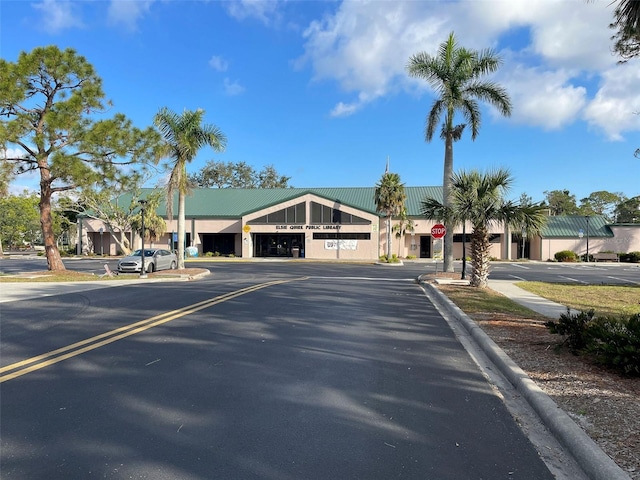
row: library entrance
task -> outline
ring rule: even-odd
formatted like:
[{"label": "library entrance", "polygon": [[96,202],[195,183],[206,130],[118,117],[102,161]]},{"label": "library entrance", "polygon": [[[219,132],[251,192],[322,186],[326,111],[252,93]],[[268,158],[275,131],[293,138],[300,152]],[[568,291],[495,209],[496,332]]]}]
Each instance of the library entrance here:
[{"label": "library entrance", "polygon": [[254,234],[254,257],[304,257],[304,234],[287,234],[271,233],[269,234]]}]

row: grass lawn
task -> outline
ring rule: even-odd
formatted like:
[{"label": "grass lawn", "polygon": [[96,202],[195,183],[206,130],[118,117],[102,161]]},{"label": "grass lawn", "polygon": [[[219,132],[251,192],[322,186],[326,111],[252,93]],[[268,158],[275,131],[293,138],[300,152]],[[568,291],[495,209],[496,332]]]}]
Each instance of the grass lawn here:
[{"label": "grass lawn", "polygon": [[88,281],[104,281],[123,280],[137,278],[138,275],[123,275],[110,277],[106,276],[102,277],[88,273],[80,272],[69,270],[58,272],[45,271],[35,272],[18,276],[12,275],[0,274],[0,283],[7,282],[65,282]]},{"label": "grass lawn", "polygon": [[[519,287],[548,299],[575,309],[587,311],[593,309],[598,316],[616,316],[640,313],[640,287],[632,286],[602,286],[598,285],[590,286],[535,282],[518,282]],[[460,308],[468,314],[481,313],[508,313],[535,318],[544,318],[539,315],[514,302],[508,298],[492,290],[463,286],[440,286],[441,290]]]},{"label": "grass lawn", "polygon": [[523,289],[548,299],[575,309],[586,311],[593,309],[597,316],[611,316],[630,315],[640,313],[640,286],[573,285],[537,282],[521,282],[516,285]]}]

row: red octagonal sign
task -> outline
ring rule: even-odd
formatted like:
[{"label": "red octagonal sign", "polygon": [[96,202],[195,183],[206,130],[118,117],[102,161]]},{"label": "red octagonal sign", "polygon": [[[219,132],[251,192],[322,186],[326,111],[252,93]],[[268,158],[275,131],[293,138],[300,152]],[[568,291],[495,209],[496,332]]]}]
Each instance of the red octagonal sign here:
[{"label": "red octagonal sign", "polygon": [[433,238],[439,239],[444,237],[446,233],[446,229],[444,225],[440,224],[435,224],[431,229],[431,234]]}]

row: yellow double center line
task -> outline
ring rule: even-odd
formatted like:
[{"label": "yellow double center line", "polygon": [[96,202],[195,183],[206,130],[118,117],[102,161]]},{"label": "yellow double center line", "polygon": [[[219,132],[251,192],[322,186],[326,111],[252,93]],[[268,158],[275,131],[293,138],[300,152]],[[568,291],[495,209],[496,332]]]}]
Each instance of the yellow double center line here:
[{"label": "yellow double center line", "polygon": [[212,306],[255,291],[272,286],[305,279],[308,277],[303,277],[295,279],[278,280],[252,286],[168,312],[128,325],[101,334],[49,352],[0,368],[0,383],[7,381],[12,379],[57,363],[152,328]]}]

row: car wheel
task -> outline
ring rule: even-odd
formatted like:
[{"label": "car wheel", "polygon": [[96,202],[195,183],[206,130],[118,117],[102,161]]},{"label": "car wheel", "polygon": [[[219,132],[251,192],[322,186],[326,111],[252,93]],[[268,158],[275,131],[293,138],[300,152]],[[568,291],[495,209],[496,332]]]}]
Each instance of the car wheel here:
[{"label": "car wheel", "polygon": [[147,268],[147,273],[153,273],[155,269],[155,265],[152,263],[151,262]]},{"label": "car wheel", "polygon": [[175,270],[177,268],[177,264],[176,261],[172,261],[170,267],[171,270]]}]

